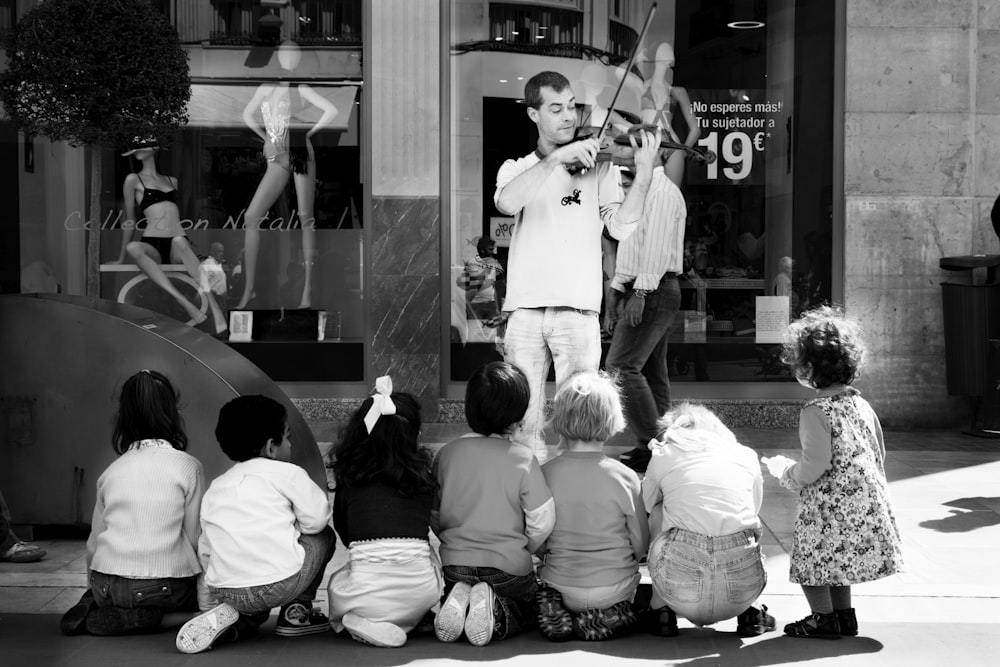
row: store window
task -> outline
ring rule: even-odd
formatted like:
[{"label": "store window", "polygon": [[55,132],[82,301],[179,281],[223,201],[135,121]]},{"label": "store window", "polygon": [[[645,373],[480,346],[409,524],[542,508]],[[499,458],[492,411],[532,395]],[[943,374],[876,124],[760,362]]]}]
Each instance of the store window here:
[{"label": "store window", "polygon": [[[495,326],[503,306],[508,247],[518,220],[503,215],[492,205],[497,171],[505,160],[523,157],[535,150],[538,135],[522,101],[525,80],[542,70],[554,70],[568,77],[575,95],[580,125],[600,125],[617,91],[610,131],[623,131],[638,123],[657,124],[672,141],[689,146],[674,177],[686,201],[681,307],[669,333],[668,363],[672,382],[794,382],[778,359],[780,334],[789,318],[832,297],[834,46],[834,4],[820,0],[683,0],[660,2],[641,41],[636,43],[653,3],[636,0],[508,2],[487,3],[491,33],[478,39],[472,12],[452,11],[452,164],[449,205],[451,209],[451,381],[462,382],[481,362],[501,358],[502,329]],[[579,16],[580,32],[548,29],[543,17]],[[530,34],[512,36],[511,26],[530,28]],[[626,77],[625,67],[634,51],[634,64]],[[627,183],[628,166],[618,167]]]},{"label": "store window", "polygon": [[[209,12],[202,3],[189,0],[166,6],[189,54],[191,85],[187,124],[169,137],[138,137],[133,146],[87,148],[101,151],[100,297],[157,311],[227,342],[278,381],[355,381],[364,379],[363,238],[365,204],[362,161],[361,1],[332,2],[237,0],[213,3]],[[21,290],[85,294],[86,192],[90,191],[84,151],[25,136],[17,150],[25,164],[19,176]]]}]

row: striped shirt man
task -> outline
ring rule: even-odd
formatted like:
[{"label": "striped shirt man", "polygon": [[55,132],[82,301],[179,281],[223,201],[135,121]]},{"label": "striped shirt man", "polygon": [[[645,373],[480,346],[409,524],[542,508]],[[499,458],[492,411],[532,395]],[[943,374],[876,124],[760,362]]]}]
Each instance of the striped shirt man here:
[{"label": "striped shirt man", "polygon": [[639,290],[655,290],[665,273],[682,273],[685,223],[687,212],[685,200],[680,190],[666,175],[663,166],[654,168],[651,184],[645,203],[644,214],[635,233],[620,242],[618,246],[615,273],[610,287],[621,292],[627,292],[627,285]]}]

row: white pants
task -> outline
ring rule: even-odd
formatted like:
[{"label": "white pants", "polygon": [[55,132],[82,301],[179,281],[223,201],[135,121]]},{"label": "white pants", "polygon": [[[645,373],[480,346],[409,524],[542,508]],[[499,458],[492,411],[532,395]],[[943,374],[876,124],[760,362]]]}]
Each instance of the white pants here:
[{"label": "white pants", "polygon": [[546,399],[545,388],[550,367],[554,364],[557,387],[574,373],[584,370],[598,370],[601,357],[600,324],[597,312],[558,307],[542,308],[520,308],[514,311],[508,320],[504,341],[505,361],[514,364],[527,376],[530,389],[529,405],[520,429],[515,430],[511,441],[530,447],[541,464],[547,460],[544,432]]},{"label": "white pants", "polygon": [[392,623],[407,632],[413,629],[430,609],[440,601],[444,588],[440,562],[437,553],[424,540],[387,539],[368,542],[354,542],[349,546],[350,556],[349,562],[332,574],[328,587],[330,624],[337,633],[343,629],[342,619],[349,611],[372,621]]}]

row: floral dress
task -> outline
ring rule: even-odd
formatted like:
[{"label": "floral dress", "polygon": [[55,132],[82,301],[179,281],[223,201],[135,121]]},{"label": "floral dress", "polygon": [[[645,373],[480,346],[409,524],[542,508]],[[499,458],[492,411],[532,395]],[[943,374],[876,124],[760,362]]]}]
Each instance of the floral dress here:
[{"label": "floral dress", "polygon": [[899,572],[902,568],[901,539],[891,507],[883,465],[884,452],[870,424],[876,418],[870,405],[851,387],[843,392],[811,401],[806,405],[819,406],[829,423],[832,439],[832,467],[814,482],[800,486],[786,474],[781,481],[782,486],[799,491],[799,502],[794,528],[789,578],[791,582],[809,586],[844,586],[880,579]]}]

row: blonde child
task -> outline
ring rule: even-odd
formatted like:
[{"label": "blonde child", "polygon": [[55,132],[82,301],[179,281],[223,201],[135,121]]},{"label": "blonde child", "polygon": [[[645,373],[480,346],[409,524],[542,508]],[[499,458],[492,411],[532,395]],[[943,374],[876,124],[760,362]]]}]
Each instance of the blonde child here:
[{"label": "blonde child", "polygon": [[782,455],[763,459],[769,471],[786,488],[799,492],[790,566],[790,581],[801,585],[812,614],[783,628],[786,635],[805,638],[838,639],[843,635],[858,635],[858,624],[851,598],[851,585],[884,578],[901,570],[900,536],[891,507],[884,470],[885,449],[880,421],[871,407],[851,385],[863,363],[865,349],[858,323],[845,317],[842,310],[825,306],[809,311],[790,325],[784,337],[783,358],[800,384],[817,392],[801,411],[799,430],[803,456],[796,462]]},{"label": "blonde child", "polygon": [[440,641],[454,642],[464,633],[471,644],[481,646],[513,635],[534,622],[536,583],[531,554],[547,539],[555,521],[553,500],[532,449],[509,440],[512,432],[520,425],[528,406],[530,391],[526,376],[515,366],[505,362],[492,362],[478,369],[467,383],[465,402],[467,422],[476,434],[449,442],[439,451],[433,466],[439,487],[431,524],[441,541],[440,552],[448,595],[435,620],[435,633]]},{"label": "blonde child", "polygon": [[554,642],[571,638],[601,640],[619,636],[634,628],[639,619],[631,606],[640,580],[639,561],[646,553],[649,541],[648,524],[638,474],[624,464],[604,455],[604,442],[625,427],[619,390],[607,374],[588,371],[571,376],[555,394],[553,427],[561,439],[562,455],[544,464],[542,471],[555,501],[556,519],[555,528],[543,548],[544,560],[538,575],[545,585],[538,593],[538,624],[543,635]]},{"label": "blonde child", "polygon": [[678,636],[677,615],[702,627],[736,616],[739,636],[756,636],[776,629],[775,620],[763,605],[759,608],[752,606],[767,582],[760,543],[761,529],[759,514],[763,496],[763,480],[757,453],[739,443],[734,435],[709,408],[684,402],[667,412],[659,421],[660,436],[649,444],[653,455],[642,483],[644,500],[650,511],[651,542],[648,563],[654,594],[650,604],[650,633],[667,637]]},{"label": "blonde child", "polygon": [[196,579],[201,570],[196,551],[199,534],[199,510],[205,485],[202,464],[185,451],[188,441],[178,406],[179,395],[166,376],[154,370],[142,370],[123,382],[113,426],[113,447],[118,456],[99,477],[91,532],[87,542],[88,592],[60,621],[63,634],[117,635],[154,630],[164,624],[184,621],[197,611]]},{"label": "blonde child", "polygon": [[350,551],[349,562],[332,575],[328,587],[331,626],[338,632],[345,629],[359,642],[386,647],[400,647],[406,643],[407,635],[442,597],[443,585],[440,562],[428,539],[431,507],[437,485],[431,473],[431,454],[417,443],[422,424],[418,399],[407,393],[393,393],[391,380],[387,375],[376,381],[376,394],[367,398],[352,416],[333,454],[336,485],[333,516],[335,530]]}]

